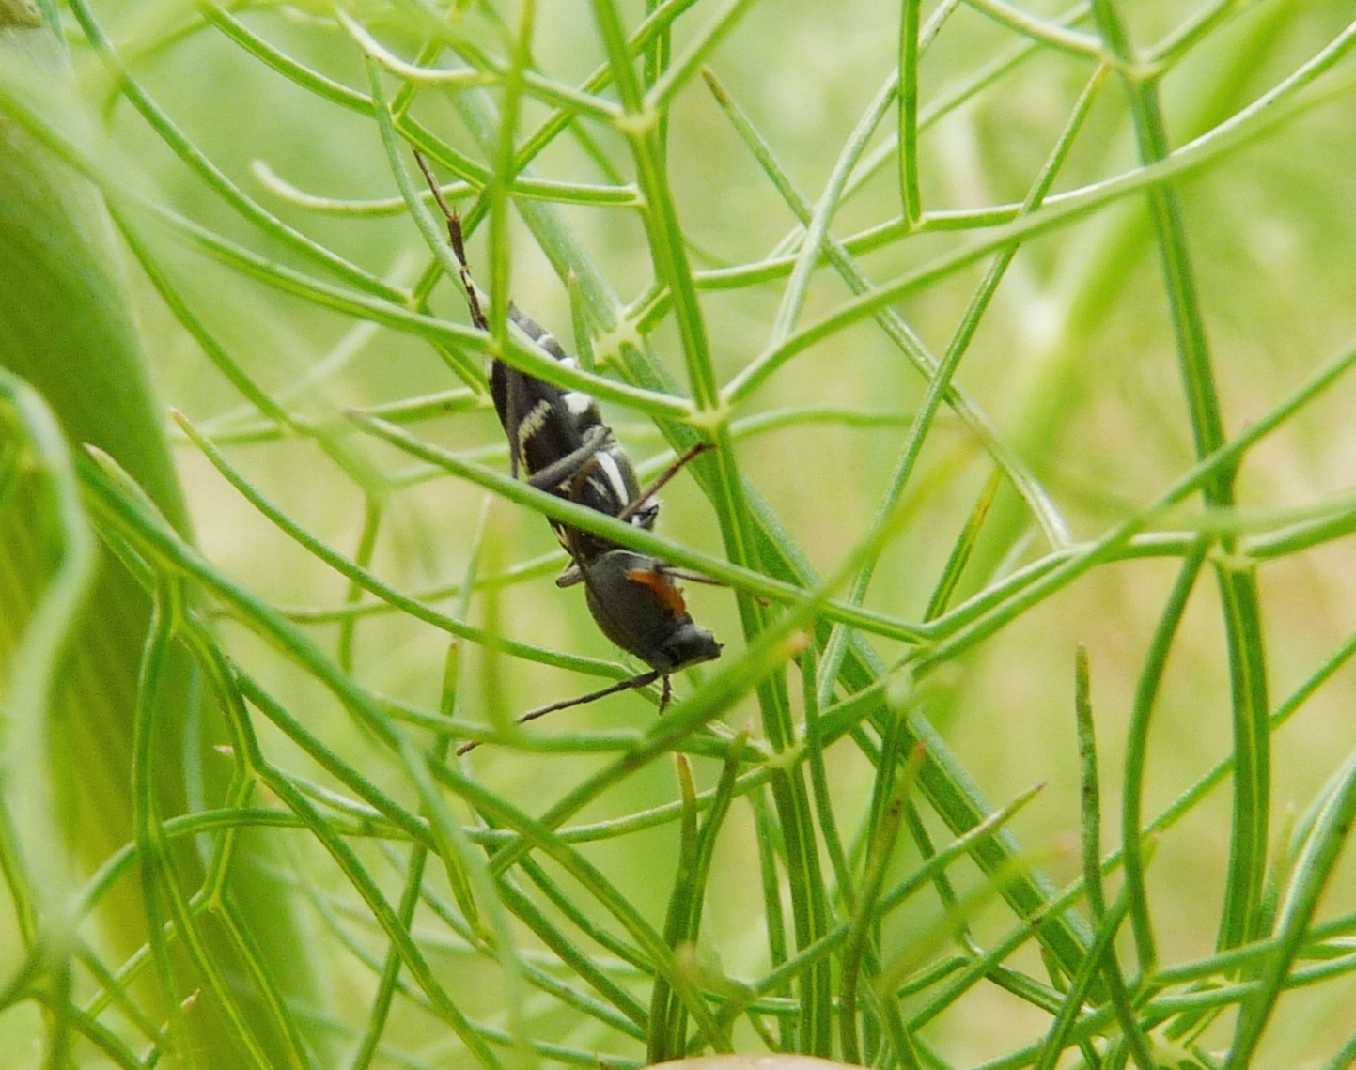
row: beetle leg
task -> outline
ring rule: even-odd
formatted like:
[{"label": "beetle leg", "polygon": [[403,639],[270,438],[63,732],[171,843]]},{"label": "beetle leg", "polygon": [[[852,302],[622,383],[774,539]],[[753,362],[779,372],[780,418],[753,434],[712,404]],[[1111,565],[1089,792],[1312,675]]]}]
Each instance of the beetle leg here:
[{"label": "beetle leg", "polygon": [[671,464],[647,487],[617,515],[617,519],[625,521],[644,507],[649,500],[689,462],[701,454],[714,448],[714,444],[707,442],[698,442],[688,449]]},{"label": "beetle leg", "polygon": [[569,454],[534,473],[525,481],[539,490],[552,490],[567,480],[574,480],[586,467],[591,470],[591,463],[607,442],[609,431],[605,426],[595,425],[586,431],[581,445]]},{"label": "beetle leg", "polygon": [[[588,579],[582,563],[582,552],[579,541],[580,532],[569,524],[562,527],[567,551],[572,561],[555,581],[557,586],[563,588],[582,582],[587,583]],[[577,502],[585,481],[598,464],[596,451],[587,457],[572,476],[566,497],[568,501]],[[606,429],[602,428],[603,433],[606,434]]]},{"label": "beetle leg", "polygon": [[[656,568],[662,574],[684,581],[724,588],[730,588],[728,583],[706,576],[671,567],[660,563]],[[768,599],[758,595],[753,595],[760,606],[768,606]]]},{"label": "beetle leg", "polygon": [[710,577],[660,564],[656,568],[662,573],[680,580],[725,588],[729,586],[728,583]]},{"label": "beetle leg", "polygon": [[571,562],[555,580],[555,585],[559,588],[565,588],[574,585],[583,581],[584,577],[582,570],[577,563]]}]

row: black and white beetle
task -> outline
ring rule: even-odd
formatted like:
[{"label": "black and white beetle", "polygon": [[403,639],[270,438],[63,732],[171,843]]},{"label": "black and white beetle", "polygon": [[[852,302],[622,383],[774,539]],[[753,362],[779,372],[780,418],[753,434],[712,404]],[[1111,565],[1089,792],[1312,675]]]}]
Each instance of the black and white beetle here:
[{"label": "black and white beetle", "polygon": [[[677,459],[653,484],[641,490],[630,461],[601,415],[594,397],[540,380],[495,359],[491,368],[491,395],[509,444],[511,473],[533,486],[647,530],[652,529],[660,509],[654,494],[689,461],[710,446],[699,443]],[[669,699],[669,675],[692,664],[719,657],[722,648],[709,631],[694,624],[674,579],[701,581],[705,578],[681,573],[657,559],[555,520],[550,521],[571,562],[555,583],[561,588],[582,582],[589,611],[603,633],[618,646],[649,664],[650,670],[581,697],[536,708],[518,718],[525,722],[554,711],[662,680],[661,708]],[[444,216],[473,323],[482,331],[490,328],[468,265],[458,216],[445,202],[427,163],[418,152],[415,157]],[[544,352],[565,365],[577,365],[551,335],[510,303],[507,312],[513,324]],[[477,745],[471,741],[458,749],[463,754]]]}]

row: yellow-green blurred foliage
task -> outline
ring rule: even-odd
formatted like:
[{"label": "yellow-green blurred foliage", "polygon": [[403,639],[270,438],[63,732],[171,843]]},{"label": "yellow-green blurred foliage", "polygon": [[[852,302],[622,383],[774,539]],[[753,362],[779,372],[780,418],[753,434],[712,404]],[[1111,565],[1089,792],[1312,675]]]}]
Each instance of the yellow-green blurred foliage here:
[{"label": "yellow-green blurred foliage", "polygon": [[[1195,460],[1155,238],[1138,196],[1033,240],[1019,252],[955,379],[1049,489],[1077,541],[1092,539],[1151,500]],[[1180,181],[1179,192],[1227,435],[1244,429],[1356,336],[1356,134],[1347,97]],[[1088,647],[1103,780],[1104,849],[1116,847],[1128,713],[1145,653],[1179,563],[1148,556],[1097,568],[927,677],[914,697],[985,798],[998,805],[1037,781],[1048,785],[1013,828],[1060,885],[1078,876],[1079,789],[1072,695],[1074,645]],[[428,256],[407,216],[313,213],[260,182],[261,169],[316,197],[388,199],[396,190],[373,122],[303,91],[197,19],[189,5],[104,3],[95,10],[135,76],[211,161],[270,211],[371,272],[407,288]],[[819,570],[831,572],[870,522],[927,384],[877,326],[867,319],[798,355],[737,409],[738,418],[786,406],[829,406],[897,417],[868,428],[814,422],[738,441],[737,463]],[[141,213],[136,223],[193,310],[255,380],[294,411],[320,415],[458,386],[428,344],[293,299],[207,257]],[[779,0],[754,4],[707,61],[812,204],[860,114],[897,61],[898,4]],[[921,131],[918,164],[926,213],[1021,201],[1092,69],[1085,58],[1040,48],[1011,72]],[[697,78],[678,94],[667,121],[667,171],[697,268],[762,260],[796,221]],[[1351,15],[1345,3],[1268,0],[1241,8],[1176,65],[1160,86],[1168,133],[1177,146],[1236,112],[1334,39]],[[1217,588],[1208,569],[1198,582],[1167,666],[1150,735],[1145,815],[1154,815],[1233,746],[1230,689]],[[884,551],[866,605],[916,622],[992,465],[954,415],[943,409],[907,490],[912,520]],[[203,556],[282,609],[339,607],[349,584],[262,518],[179,436],[174,459]],[[236,215],[131,109],[76,30],[70,42],[75,79],[91,110],[105,107],[106,136],[88,146],[113,182],[292,267],[325,276]],[[1257,569],[1272,707],[1356,630],[1353,547],[1341,539]],[[1343,381],[1246,457],[1237,486],[1239,508],[1261,520],[1351,494],[1356,383]],[[1165,964],[1213,950],[1229,847],[1229,782],[1158,843],[1147,878]],[[306,833],[278,831],[288,875],[299,882],[325,983],[316,1015],[361,1031],[377,979],[334,935],[341,931],[379,962],[387,944],[330,859]],[[458,579],[466,567],[483,491],[442,477],[388,495],[371,569],[406,592]],[[365,495],[313,441],[287,436],[227,448],[252,484],[321,540],[352,555],[362,532]],[[257,416],[209,364],[128,258],[111,250],[109,268],[125,276],[157,395],[215,433]],[[731,977],[756,977],[769,968],[752,813],[738,800],[715,851],[701,944]],[[1276,841],[1356,744],[1351,715],[1356,669],[1342,669],[1273,740],[1271,826]],[[406,773],[317,685],[242,626],[219,621],[226,648],[313,731],[381,788],[417,808]],[[436,708],[447,635],[399,613],[362,617],[353,638],[353,676],[374,693]],[[616,657],[586,615],[580,590],[558,591],[544,575],[471,600],[472,623],[493,611],[505,636],[573,653]],[[922,1034],[954,1067],[973,1065],[1042,1036],[1050,1016],[994,986],[981,985]],[[1348,977],[1282,1001],[1256,1066],[1318,1065],[1350,1035],[1356,986]],[[250,4],[238,17],[261,36],[327,76],[367,92],[360,50],[323,9]],[[554,209],[625,303],[645,293],[654,271],[638,212],[562,204]],[[644,916],[661,925],[675,867],[676,824],[587,846],[587,856]],[[700,301],[722,383],[767,347],[785,276],[756,287],[702,290]],[[923,59],[919,88],[922,114],[1022,39],[963,4]],[[487,700],[510,713],[588,689],[585,677],[498,656],[488,697],[485,655],[471,647],[464,656],[462,710],[483,723]],[[471,766],[497,793],[538,814],[605,758],[481,748]],[[1109,77],[1054,188],[1068,191],[1139,166],[1122,84]],[[575,86],[605,59],[588,3],[539,3],[532,55],[555,81]],[[568,292],[517,213],[510,215],[513,298],[561,339],[571,338]],[[504,990],[495,962],[440,954],[445,926],[421,912],[415,932],[449,989],[473,1016],[503,1026]],[[1029,562],[1049,549],[1005,490],[958,595],[972,595],[1003,562]],[[984,261],[891,306],[940,355],[984,270]],[[494,571],[553,549],[550,529],[529,511],[498,500],[490,510],[484,568]],[[445,1025],[398,998],[386,1039],[431,1066],[470,1065]],[[662,534],[716,556],[724,551],[709,505],[683,477],[665,490]],[[836,214],[830,232],[841,238],[899,215],[899,181],[892,156]],[[675,799],[673,765],[653,762],[572,820],[587,823]],[[941,229],[895,241],[858,263],[878,283],[973,239]],[[544,721],[532,731],[648,726],[653,707],[627,694]],[[852,828],[872,789],[868,763],[847,743],[827,755],[838,816]],[[493,411],[483,408],[417,424],[415,433],[460,451],[501,442]],[[411,112],[448,142],[485,161],[446,90],[422,89]],[[571,181],[608,181],[576,140],[563,136],[532,165],[535,175]],[[728,590],[688,588],[693,613],[738,652],[741,623]],[[1188,18],[1185,4],[1122,2],[1134,41],[1148,46]],[[591,1049],[599,1030],[558,1004],[529,1018],[533,1036]],[[935,924],[942,908],[925,894],[892,918],[883,932],[889,958]],[[371,30],[407,57],[417,41],[405,4],[361,12]],[[831,269],[816,272],[801,323],[818,320],[851,296]],[[663,444],[641,418],[607,407],[633,457],[646,458]],[[285,769],[333,783],[260,719],[264,750]],[[25,1052],[41,1029],[37,1016],[12,1011],[0,1020],[5,1048]],[[661,363],[686,387],[678,335],[669,317],[652,336]],[[1350,857],[1332,879],[1324,915],[1354,909]],[[587,127],[626,181],[633,174],[626,143],[615,131]],[[374,843],[357,846],[394,903],[401,878]],[[990,904],[974,922],[981,945],[1008,931],[1011,912]],[[411,461],[354,436],[348,447],[386,473]],[[675,54],[719,5],[701,2],[676,23]],[[433,293],[434,313],[465,323],[461,294],[444,282]],[[1196,499],[1152,525],[1174,531],[1201,515]],[[525,98],[519,129],[534,130],[549,109]],[[726,720],[760,731],[751,695]],[[489,286],[484,233],[471,242],[472,263]],[[330,623],[306,627],[331,652],[340,632]],[[1225,1014],[1203,1047],[1226,1046],[1232,1017]],[[952,871],[962,893],[982,879],[964,862]],[[699,786],[714,784],[719,764],[696,759]],[[636,1055],[634,1043],[609,1036],[601,1050]],[[918,861],[910,845],[893,862],[900,875]],[[1034,951],[1012,963],[1044,977]],[[891,662],[907,648],[871,639]],[[894,133],[893,110],[870,145]],[[0,980],[16,959],[0,949]],[[629,27],[645,12],[624,3]],[[678,679],[680,697],[702,671]]]}]

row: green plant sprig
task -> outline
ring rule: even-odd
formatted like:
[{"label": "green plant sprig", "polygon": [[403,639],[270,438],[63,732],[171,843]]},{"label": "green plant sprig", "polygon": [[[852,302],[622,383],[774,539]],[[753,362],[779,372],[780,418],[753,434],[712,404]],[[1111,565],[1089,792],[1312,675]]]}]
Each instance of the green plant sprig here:
[{"label": "green plant sprig", "polygon": [[[1343,495],[1300,508],[1236,507],[1230,485],[1245,456],[1356,365],[1345,350],[1234,438],[1226,439],[1176,187],[1356,86],[1340,73],[1315,86],[1356,44],[1355,22],[1260,97],[1171,152],[1156,99],[1162,77],[1249,4],[1209,0],[1149,48],[1132,48],[1112,0],[1035,17],[1001,0],[968,3],[1009,46],[943,92],[932,92],[930,44],[963,23],[947,0],[920,26],[920,4],[902,0],[894,63],[812,197],[801,196],[763,135],[707,71],[758,5],[730,0],[693,19],[694,0],[646,0],[644,20],[628,32],[616,0],[592,3],[600,64],[582,84],[553,72],[530,1],[510,25],[490,4],[398,2],[401,42],[369,11],[309,18],[302,31],[345,29],[368,71],[359,91],[275,46],[240,17],[244,5],[215,6],[119,52],[78,0],[75,23],[143,119],[208,189],[304,269],[281,263],[166,207],[0,74],[0,115],[96,185],[168,310],[246,401],[209,426],[181,429],[246,501],[346,583],[342,606],[279,611],[178,537],[131,480],[106,461],[68,462],[59,548],[93,526],[156,605],[135,699],[134,836],[82,889],[75,916],[37,922],[66,875],[38,878],[18,861],[35,824],[0,827],[0,856],[25,943],[17,971],[0,986],[0,1008],[31,998],[46,1009],[55,1068],[88,1043],[119,1065],[150,1066],[190,1043],[176,999],[189,984],[209,994],[249,1063],[305,1066],[324,1060],[311,1024],[349,1046],[355,1067],[470,1059],[487,1066],[631,1061],[643,1041],[651,1059],[742,1047],[745,1040],[885,1067],[948,1065],[929,1025],[986,978],[1049,1015],[1038,1043],[1002,1053],[986,1067],[1053,1066],[1071,1045],[1090,1063],[1146,1066],[1179,1050],[1209,1066],[1200,1031],[1239,1009],[1225,1067],[1249,1064],[1285,990],[1351,975],[1350,916],[1317,917],[1356,799],[1350,760],[1316,799],[1286,848],[1268,844],[1270,737],[1356,650],[1349,638],[1280,707],[1269,709],[1254,569],[1349,535],[1356,511]],[[954,376],[1019,243],[1094,240],[1070,225],[1147,197],[1188,398],[1196,461],[1144,506],[1117,503],[1116,520],[1082,539],[1046,484],[1049,464],[954,386]],[[560,555],[500,565],[409,594],[370,567],[409,503],[401,489],[449,473],[542,514],[726,580],[738,599],[744,640],[671,711],[643,731],[520,733],[496,693],[499,651],[575,671],[620,677],[622,666],[507,640],[498,624],[503,586],[547,573]],[[1083,757],[1083,877],[1061,891],[1046,882],[1007,829],[1028,795],[995,812],[924,715],[938,681],[914,684],[1106,565],[1171,556],[1179,573],[1144,657],[1127,731],[1121,849],[1104,854],[1098,836],[1100,776],[1083,664],[1076,721]],[[308,92],[311,104],[346,108],[385,144],[400,199],[308,202],[273,184],[294,206],[345,214],[410,213],[425,237],[419,268],[381,277],[272,215],[203,152],[128,68],[128,58],[167,54],[203,26]],[[669,446],[654,466],[701,437],[720,447],[691,472],[724,539],[720,558],[528,489],[476,462],[503,456],[499,442],[446,451],[409,433],[409,423],[485,406],[484,356],[636,411]],[[297,398],[342,360],[272,392],[216,340],[155,247],[165,229],[260,290],[426,341],[464,387],[342,414]],[[924,132],[1027,61],[1097,68],[1024,202],[939,210]],[[823,423],[910,427],[875,521],[850,540],[823,581],[746,476],[753,433],[792,428],[789,456]],[[1192,589],[1206,565],[1220,576],[1234,694],[1235,748],[1147,825],[1151,718]],[[300,867],[287,878],[375,994],[367,1013],[344,1022],[278,984],[231,889],[245,867],[239,844],[283,830],[339,866],[338,890],[317,887]],[[758,261],[709,264],[682,178],[678,118],[700,71],[795,226]],[[1216,953],[1161,967],[1144,874],[1155,843],[1232,771],[1236,780],[1231,868]],[[869,318],[928,381],[922,405],[908,415],[807,404],[756,413],[757,390],[814,345],[838,343]],[[960,495],[966,514],[915,624],[891,598],[864,606],[873,564],[936,489],[907,486],[945,406],[967,430],[936,478],[977,477]],[[162,814],[154,785],[171,759],[155,749],[165,659],[181,645],[191,652],[228,720],[230,783],[219,797],[190,796],[188,814]],[[351,556],[265,498],[221,446],[313,439],[366,504]],[[482,334],[430,311],[437,283],[456,269],[402,161],[412,145],[453,174],[469,235],[483,218],[492,325]],[[751,798],[769,960],[740,982],[693,945],[710,935],[718,847],[741,832],[732,804]],[[515,207],[569,293],[581,368],[559,366],[510,328],[511,214]],[[363,680],[367,616],[380,611],[422,621],[452,636],[440,700],[422,704],[381,695]],[[1049,189],[1107,71],[1122,76],[1141,166],[1055,194]],[[621,301],[556,205],[614,209],[643,225],[653,274]],[[754,291],[781,284],[765,349],[722,384],[707,289]],[[639,833],[672,824],[679,859],[658,920],[617,888],[586,845],[641,851]],[[493,764],[460,767],[446,752],[463,737],[592,763],[580,777],[516,800],[495,786]],[[150,936],[119,968],[74,934],[74,924],[135,869]],[[991,257],[995,261],[941,357],[931,353],[896,305]],[[889,166],[898,215],[837,239],[832,223]],[[893,947],[892,912],[931,883],[943,912],[911,949]],[[29,475],[31,435],[0,423],[0,508]],[[317,728],[335,701],[376,744],[375,774]],[[385,1043],[399,1008],[433,1019],[449,1039],[412,1056]],[[623,802],[622,786],[672,752],[678,775],[675,797]],[[502,983],[502,1011],[481,1022],[444,964]],[[976,910],[1003,900],[1018,925],[986,950],[969,929]],[[807,325],[823,265],[832,266],[854,296]],[[561,181],[532,171],[564,134],[584,171]],[[270,655],[329,694],[305,703],[271,681]],[[483,647],[487,693],[458,688],[461,643]],[[874,250],[914,267],[874,285],[853,259]],[[656,358],[660,326],[676,335],[687,380],[679,388]],[[266,643],[228,649],[208,623],[224,612]],[[751,695],[762,719],[758,739],[716,723]],[[187,884],[170,845],[193,838],[205,865],[200,886]],[[420,462],[388,474],[367,458],[378,438]],[[1031,937],[1041,941],[1047,977],[1005,963]],[[1139,974],[1123,977],[1113,940],[1128,917]],[[436,131],[434,104],[459,113],[473,148]],[[266,755],[256,729],[283,735],[305,771]],[[338,622],[333,657],[300,624]],[[962,855],[981,869],[977,888],[951,884]],[[169,1021],[143,1013],[141,989],[159,989]],[[871,647],[872,635],[907,644],[892,666]],[[1101,880],[1123,862],[1125,890],[1109,905]],[[908,828],[923,860],[896,861],[900,829]],[[943,252],[919,261],[907,239],[927,233]],[[1240,52],[1208,86],[1241,83]],[[924,803],[952,834],[934,850]],[[203,936],[211,926],[232,958],[219,962]],[[837,783],[841,765],[861,778],[857,796]],[[1025,533],[1033,519],[1045,544],[1033,559]],[[484,594],[481,625],[469,621],[474,592]],[[1078,289],[1079,316],[1100,302]],[[785,674],[799,668],[799,707]],[[1204,510],[1179,507],[1200,489]]]}]

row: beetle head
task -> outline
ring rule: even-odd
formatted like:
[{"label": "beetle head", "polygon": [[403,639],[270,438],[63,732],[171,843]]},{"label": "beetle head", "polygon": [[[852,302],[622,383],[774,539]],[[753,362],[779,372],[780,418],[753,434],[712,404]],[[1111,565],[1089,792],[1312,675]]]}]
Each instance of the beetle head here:
[{"label": "beetle head", "polygon": [[[688,617],[686,622],[675,627],[659,646],[655,655],[647,659],[653,667],[668,671],[674,671],[696,663],[718,658],[723,648],[714,638],[711,632],[698,626]],[[661,658],[669,664],[660,665]]]}]

